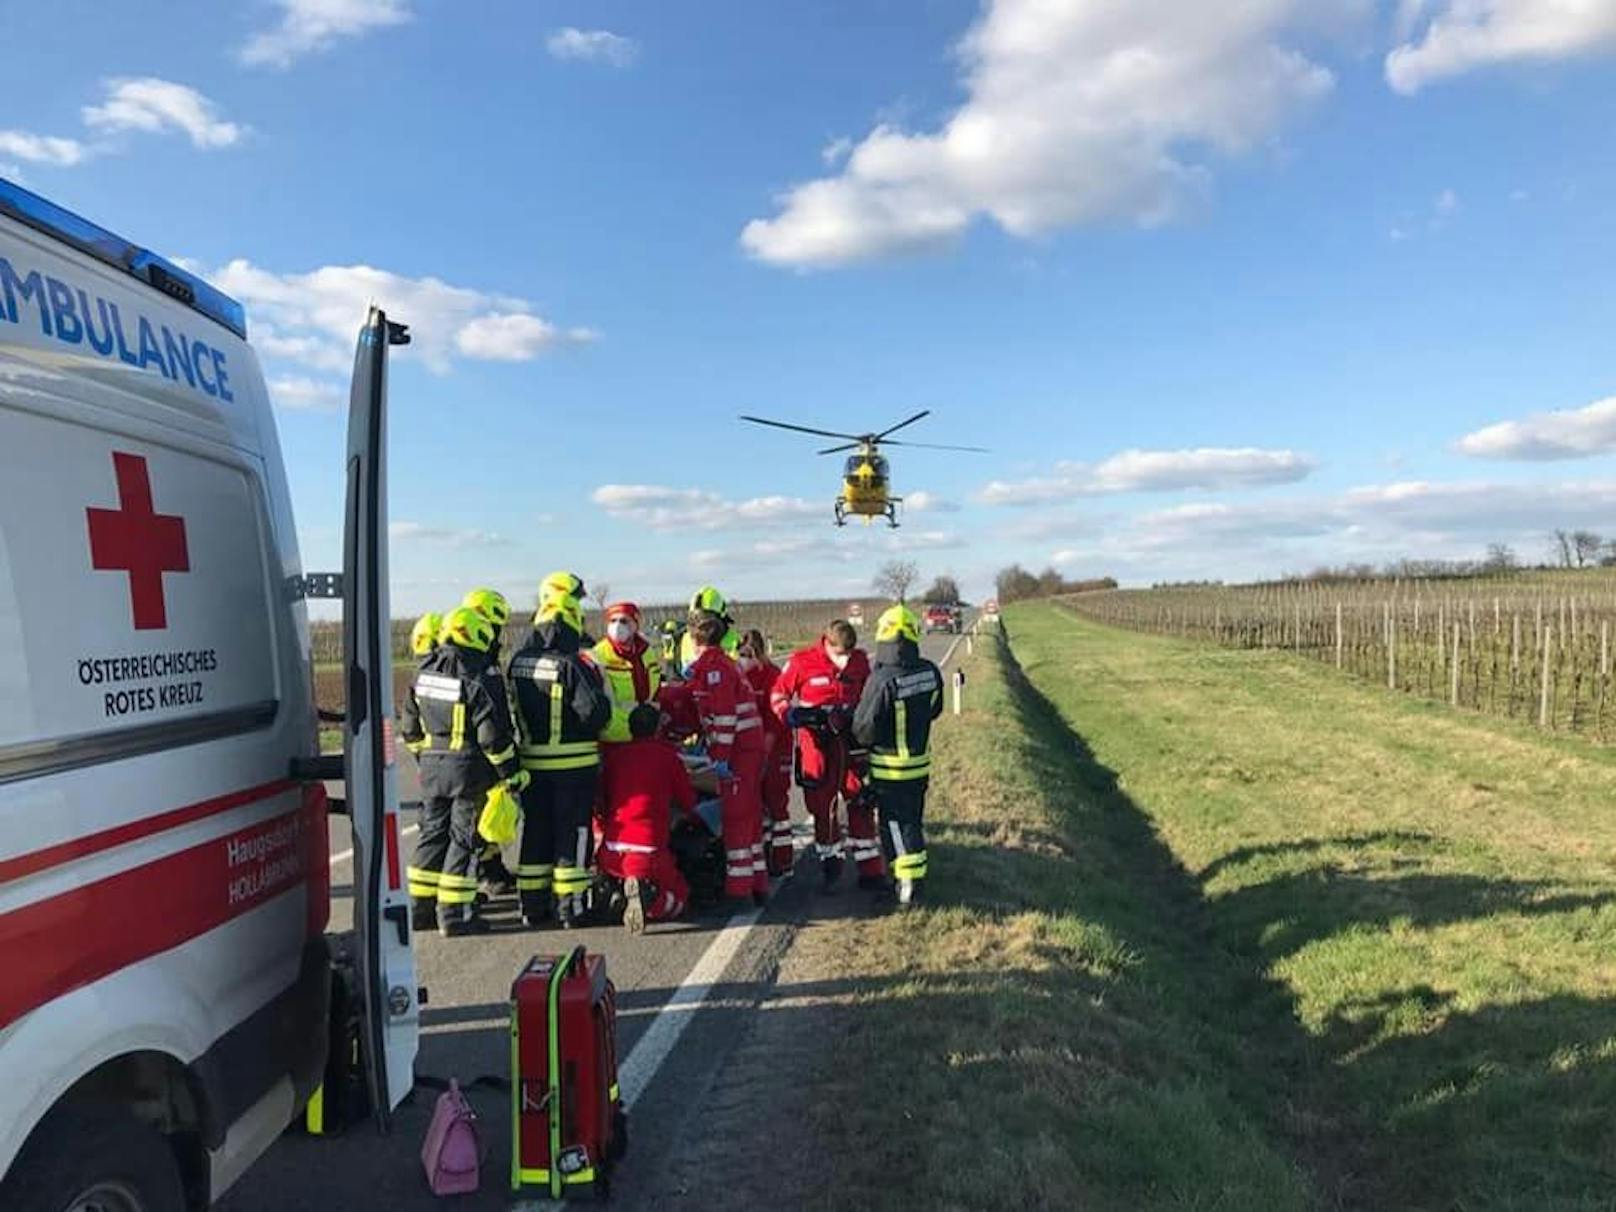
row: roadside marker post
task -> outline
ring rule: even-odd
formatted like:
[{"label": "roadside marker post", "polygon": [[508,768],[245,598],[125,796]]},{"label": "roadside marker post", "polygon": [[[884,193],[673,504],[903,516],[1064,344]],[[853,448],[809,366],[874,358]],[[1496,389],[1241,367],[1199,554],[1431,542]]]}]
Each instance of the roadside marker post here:
[{"label": "roadside marker post", "polygon": [[953,674],[953,714],[957,716],[961,714],[962,708],[962,694],[966,679],[966,675],[962,669],[956,669]]}]

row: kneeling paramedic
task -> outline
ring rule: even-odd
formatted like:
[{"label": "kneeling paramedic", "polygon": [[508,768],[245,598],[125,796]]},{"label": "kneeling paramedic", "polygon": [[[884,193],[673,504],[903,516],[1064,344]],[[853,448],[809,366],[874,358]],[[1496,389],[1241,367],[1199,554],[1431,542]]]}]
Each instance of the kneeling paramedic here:
[{"label": "kneeling paramedic", "polygon": [[715,614],[704,615],[691,629],[698,649],[687,681],[700,718],[702,736],[719,782],[723,843],[726,856],[724,894],[729,899],[751,898],[756,905],[766,902],[769,884],[763,848],[761,783],[767,746],[754,691],[734,661],[721,649],[727,623]]},{"label": "kneeling paramedic", "polygon": [[[488,588],[478,588],[469,592],[461,604],[483,616],[493,628],[494,639],[490,647],[490,662],[483,676],[490,692],[501,704],[509,704],[508,692],[502,672],[501,647],[503,631],[512,615],[508,601],[499,591]],[[516,889],[515,877],[506,866],[501,845],[483,839],[484,845],[479,857],[479,868],[482,890],[489,896],[508,895]]]},{"label": "kneeling paramedic", "polygon": [[420,768],[422,803],[420,834],[407,874],[416,929],[428,929],[434,919],[444,937],[486,932],[487,924],[477,916],[477,854],[482,845],[475,828],[487,792],[503,778],[515,792],[527,781],[518,761],[506,703],[493,697],[484,678],[493,639],[492,628],[479,613],[462,607],[447,615],[437,651],[424,664],[405,698],[400,729]]},{"label": "kneeling paramedic", "polygon": [[853,736],[870,747],[869,766],[870,784],[878,800],[881,843],[894,880],[898,902],[906,907],[919,901],[927,871],[927,856],[923,822],[924,804],[931,768],[930,739],[932,723],[943,710],[943,679],[937,666],[919,654],[919,620],[901,603],[885,611],[878,622],[874,669],[865,685],[853,719]]},{"label": "kneeling paramedic", "polygon": [[553,889],[556,917],[567,929],[580,923],[588,908],[591,821],[598,783],[600,759],[598,736],[611,715],[611,701],[592,658],[581,647],[583,623],[581,602],[575,597],[547,589],[556,574],[547,580],[531,638],[514,656],[509,671],[516,710],[521,768],[532,778],[523,795],[524,817],[517,874],[518,896],[524,923],[537,927],[549,916]]},{"label": "kneeling paramedic", "polygon": [[606,813],[599,862],[601,872],[623,882],[624,924],[631,933],[640,933],[647,922],[667,921],[681,915],[690,893],[669,846],[672,809],[688,815],[696,808],[696,794],[684,764],[673,745],[657,736],[662,714],[654,703],[636,705],[627,717],[631,739],[615,745],[603,774],[603,797]]}]

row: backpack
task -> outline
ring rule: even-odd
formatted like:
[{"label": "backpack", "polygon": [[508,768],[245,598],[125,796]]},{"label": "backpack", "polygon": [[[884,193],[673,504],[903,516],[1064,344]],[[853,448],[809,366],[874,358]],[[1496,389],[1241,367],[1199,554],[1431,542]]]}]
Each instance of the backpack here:
[{"label": "backpack", "polygon": [[480,1144],[476,1114],[462,1092],[457,1082],[451,1079],[448,1089],[439,1095],[421,1151],[422,1162],[431,1191],[438,1196],[473,1193],[479,1189]]}]

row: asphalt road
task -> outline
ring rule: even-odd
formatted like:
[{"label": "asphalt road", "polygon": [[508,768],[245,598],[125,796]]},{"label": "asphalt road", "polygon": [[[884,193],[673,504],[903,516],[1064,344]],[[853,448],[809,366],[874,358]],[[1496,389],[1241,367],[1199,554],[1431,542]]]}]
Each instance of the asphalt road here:
[{"label": "asphalt road", "polygon": [[[657,1201],[653,1176],[677,1128],[691,1113],[745,1030],[748,1016],[768,991],[794,932],[822,903],[813,878],[779,880],[767,909],[731,917],[719,914],[651,928],[637,939],[617,927],[571,931],[527,931],[516,918],[512,898],[500,899],[487,909],[494,931],[483,937],[445,940],[434,934],[417,935],[418,974],[430,997],[423,1010],[418,1073],[467,1081],[483,1074],[509,1076],[508,1001],[512,979],[530,957],[581,943],[604,956],[618,992],[620,1078],[631,1119],[631,1148],[614,1207],[643,1207]],[[425,1186],[418,1154],[436,1094],[423,1089],[397,1113],[393,1133],[384,1139],[366,1122],[338,1137],[313,1139],[289,1132],[218,1205],[225,1212],[292,1212],[303,1209],[387,1208],[391,1212],[437,1209],[442,1203]],[[507,1208],[510,1118],[507,1094],[475,1088],[468,1095],[481,1116],[485,1156],[481,1193],[454,1201],[462,1209]],[[352,862],[333,863],[333,928],[341,928],[348,920]],[[338,857],[351,847],[344,818],[332,821],[332,854]],[[941,662],[954,637],[939,635],[925,639],[923,651]],[[793,794],[799,849],[812,839],[800,800]],[[411,799],[415,785],[413,768],[402,770],[401,798]],[[857,898],[849,873],[840,897]]]}]

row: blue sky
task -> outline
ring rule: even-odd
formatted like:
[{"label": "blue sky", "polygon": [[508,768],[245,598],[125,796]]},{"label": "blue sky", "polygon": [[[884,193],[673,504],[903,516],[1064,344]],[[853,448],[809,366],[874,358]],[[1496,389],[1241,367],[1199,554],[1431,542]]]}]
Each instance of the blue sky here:
[{"label": "blue sky", "polygon": [[[1343,560],[1476,555],[1493,540],[1540,559],[1554,525],[1616,530],[1616,292],[1616,169],[1608,126],[1616,107],[1616,0],[1259,0],[1236,7],[1177,0],[902,0],[685,6],[556,0],[248,0],[142,8],[65,0],[48,7],[1,4],[10,88],[0,115],[0,171],[138,241],[198,265],[243,300],[275,394],[309,566],[336,563],[346,363],[366,299],[379,298],[419,339],[393,380],[394,599],[402,611],[442,603],[477,581],[526,597],[545,570],[566,565],[642,600],[668,600],[712,580],[742,598],[853,594],[893,555],[960,576],[976,595],[1009,560],[1126,580],[1270,575]],[[839,429],[877,428],[929,407],[916,439],[986,445],[991,455],[893,451],[897,488],[917,503],[899,532],[829,525],[837,470],[808,440],[740,425],[742,411]]]}]

